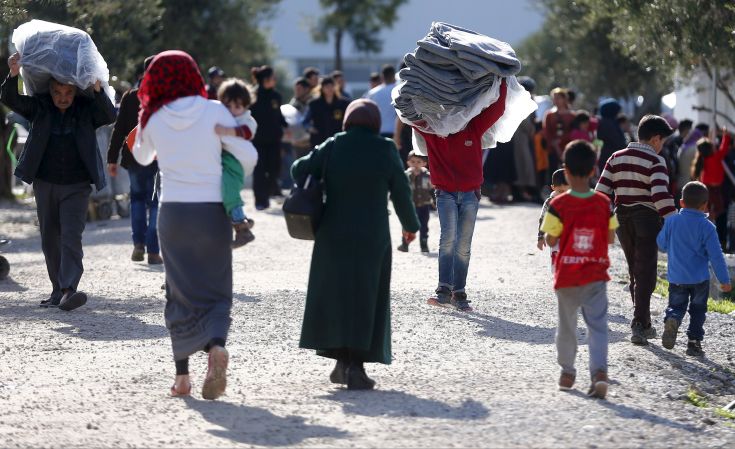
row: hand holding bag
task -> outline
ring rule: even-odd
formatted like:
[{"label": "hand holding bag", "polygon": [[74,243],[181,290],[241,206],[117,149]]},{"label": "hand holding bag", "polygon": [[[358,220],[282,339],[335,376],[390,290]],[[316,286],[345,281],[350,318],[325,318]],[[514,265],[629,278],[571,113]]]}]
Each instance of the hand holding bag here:
[{"label": "hand holding bag", "polygon": [[334,143],[330,142],[324,149],[324,157],[322,165],[321,178],[317,179],[314,175],[310,174],[305,178],[302,185],[296,184],[285,201],[282,208],[290,236],[297,239],[308,240],[314,240],[324,211],[325,195],[326,167]]}]

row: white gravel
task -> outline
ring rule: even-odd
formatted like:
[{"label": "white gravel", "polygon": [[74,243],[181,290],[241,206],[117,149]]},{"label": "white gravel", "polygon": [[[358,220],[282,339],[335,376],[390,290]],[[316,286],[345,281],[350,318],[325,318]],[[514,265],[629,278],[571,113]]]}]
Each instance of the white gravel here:
[{"label": "white gravel", "polygon": [[[735,421],[715,415],[715,409],[735,400],[735,316],[708,315],[704,360],[687,358],[683,334],[673,352],[663,349],[658,340],[646,348],[634,347],[627,341],[632,305],[624,289],[626,267],[619,248],[613,251],[613,280],[610,284],[610,375],[613,380],[608,401],[586,399],[587,346],[579,346],[577,390],[568,394],[555,390],[558,373],[553,342],[556,314],[547,256],[534,248],[539,206],[496,207],[484,202],[479,213],[467,290],[476,312],[464,315],[424,304],[436,284],[438,221],[434,213],[431,223],[430,256],[421,255],[414,243],[409,254],[395,253],[393,267],[393,365],[368,365],[368,373],[379,382],[376,392],[348,392],[327,382],[332,362],[297,348],[312,244],[288,238],[280,212],[252,212],[250,195],[247,210],[256,221],[256,242],[235,252],[235,295],[232,330],[227,344],[232,357],[227,395],[215,402],[203,401],[199,393],[206,366],[205,356],[192,357],[194,397],[184,400],[166,397],[175,375],[163,315],[162,270],[131,262],[128,220],[89,223],[85,235],[85,273],[80,288],[91,295],[87,306],[70,313],[36,307],[50,290],[32,209],[0,204],[0,234],[15,240],[5,255],[11,262],[11,278],[0,283],[0,447],[237,447],[254,446],[363,447],[734,447]],[[685,400],[691,386],[706,396],[707,408],[694,407]],[[660,331],[665,300],[655,298],[652,307]],[[394,240],[400,235],[396,215],[391,217]],[[580,342],[585,340],[580,319]]]}]

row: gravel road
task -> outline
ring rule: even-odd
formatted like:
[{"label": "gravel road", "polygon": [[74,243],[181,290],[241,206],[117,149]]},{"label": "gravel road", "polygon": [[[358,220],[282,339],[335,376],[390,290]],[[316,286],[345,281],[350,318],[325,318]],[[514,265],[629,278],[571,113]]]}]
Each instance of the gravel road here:
[{"label": "gravel road", "polygon": [[[0,204],[0,234],[14,239],[5,256],[11,261],[11,277],[0,283],[0,447],[236,447],[257,446],[354,447],[734,447],[735,420],[718,415],[715,410],[735,400],[735,315],[710,314],[706,323],[705,358],[700,360],[685,356],[685,336],[681,335],[673,352],[663,349],[657,340],[647,347],[634,347],[627,341],[632,305],[624,289],[626,267],[619,247],[612,250],[614,280],[610,284],[610,393],[607,402],[585,398],[587,356],[581,319],[577,391],[558,392],[554,339],[556,311],[547,254],[535,250],[538,205],[498,207],[484,202],[479,213],[467,290],[476,312],[464,314],[425,305],[436,281],[438,218],[432,215],[429,255],[422,255],[414,243],[408,254],[395,253],[393,265],[393,365],[367,367],[379,384],[374,392],[350,392],[328,383],[331,361],[297,348],[312,244],[288,238],[280,211],[248,212],[256,221],[255,242],[234,253],[235,293],[232,330],[227,344],[232,357],[227,395],[215,402],[203,401],[199,393],[206,368],[205,355],[192,357],[193,397],[183,400],[166,397],[175,375],[163,315],[162,269],[131,262],[128,220],[89,223],[85,232],[85,273],[80,288],[90,294],[90,303],[72,313],[42,309],[36,305],[50,292],[32,208]],[[654,299],[652,309],[660,332],[665,300]],[[707,406],[697,408],[686,399],[690,391],[699,391]],[[395,214],[390,218],[394,240],[401,234]]]}]

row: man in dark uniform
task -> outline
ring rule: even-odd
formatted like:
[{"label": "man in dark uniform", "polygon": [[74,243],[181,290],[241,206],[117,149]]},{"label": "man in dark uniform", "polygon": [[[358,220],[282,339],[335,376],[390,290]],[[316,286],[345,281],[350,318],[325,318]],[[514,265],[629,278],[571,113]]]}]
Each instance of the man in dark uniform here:
[{"label": "man in dark uniform", "polygon": [[225,73],[222,69],[217,66],[212,66],[208,71],[209,84],[207,86],[207,90],[208,98],[212,100],[218,100],[217,92],[220,86],[225,79]]},{"label": "man in dark uniform", "polygon": [[20,95],[18,91],[18,76],[20,69],[20,55],[16,53],[8,59],[10,71],[0,90],[0,101],[31,122],[30,132],[14,174],[23,181],[33,185],[35,196],[43,250],[48,273],[53,289],[50,298],[41,302],[41,307],[57,307],[68,312],[87,303],[87,295],[77,290],[83,271],[82,233],[85,227],[86,215],[92,183],[99,191],[105,187],[104,167],[98,150],[95,129],[115,121],[114,105],[102,90],[99,79],[95,84],[90,98],[76,96],[77,87],[50,80],[50,93],[31,96]]}]

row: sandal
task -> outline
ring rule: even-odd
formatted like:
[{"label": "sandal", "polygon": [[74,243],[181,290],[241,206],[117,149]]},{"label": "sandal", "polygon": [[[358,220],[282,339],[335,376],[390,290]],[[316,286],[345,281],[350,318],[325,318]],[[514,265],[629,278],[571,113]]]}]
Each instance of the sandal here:
[{"label": "sandal", "polygon": [[179,397],[190,396],[192,387],[191,383],[188,384],[188,388],[184,391],[180,391],[176,389],[176,384],[172,385],[170,392],[171,396],[172,397]]},{"label": "sandal", "polygon": [[226,374],[229,357],[228,351],[224,348],[220,346],[214,346],[209,349],[208,370],[202,389],[202,398],[212,400],[219,398],[225,391],[226,387]]}]

